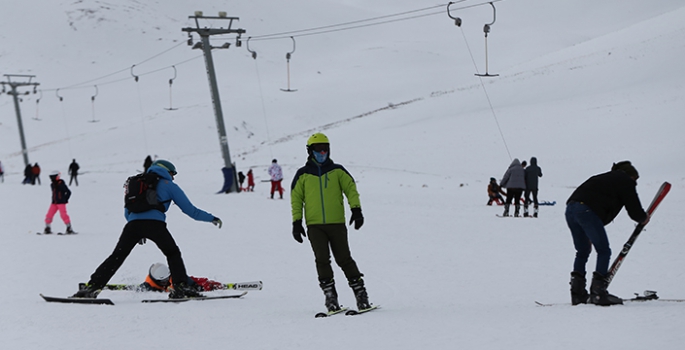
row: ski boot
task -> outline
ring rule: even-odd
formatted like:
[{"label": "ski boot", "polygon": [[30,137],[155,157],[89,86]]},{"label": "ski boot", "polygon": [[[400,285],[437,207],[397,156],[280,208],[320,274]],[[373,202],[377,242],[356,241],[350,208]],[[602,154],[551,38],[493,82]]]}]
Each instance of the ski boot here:
[{"label": "ski boot", "polygon": [[519,217],[520,215],[520,205],[518,204],[516,204],[515,207],[514,217]]},{"label": "ski boot", "polygon": [[52,232],[50,226],[46,226],[43,232],[43,234],[52,234]]},{"label": "ski boot", "polygon": [[88,284],[79,284],[79,290],[71,297],[74,298],[97,298],[102,289],[95,286],[91,283],[86,283]]},{"label": "ski boot", "polygon": [[571,295],[572,305],[587,304],[589,295],[586,289],[586,272],[577,272],[575,271],[571,273],[571,278],[570,282],[571,288]]},{"label": "ski boot", "polygon": [[371,308],[371,306],[368,299],[368,295],[361,276],[349,282],[349,285],[353,291],[356,299],[357,305],[358,310],[363,310]]},{"label": "ski boot", "polygon": [[186,283],[180,283],[174,285],[170,288],[169,299],[173,299],[196,298],[200,298],[205,296],[194,288],[190,286]]},{"label": "ski boot", "polygon": [[606,277],[597,272],[594,272],[592,282],[590,289],[590,297],[589,301],[593,304],[603,306],[608,306],[612,305],[623,304],[623,300],[616,296],[608,293],[607,289],[608,283],[605,278]]},{"label": "ski boot", "polygon": [[72,228],[70,224],[68,226],[67,224],[66,232],[64,233],[69,234],[75,234],[75,233]]},{"label": "ski boot", "polygon": [[505,204],[504,207],[504,211],[502,216],[507,217],[509,216],[509,209],[510,205],[509,204]]},{"label": "ski boot", "polygon": [[335,283],[333,279],[328,281],[320,282],[320,286],[325,296],[325,306],[329,312],[333,311],[337,311],[341,309],[338,300],[338,295],[335,287]]},{"label": "ski boot", "polygon": [[534,206],[534,210],[533,217],[536,218],[538,217],[538,207],[536,206],[535,208]]},{"label": "ski boot", "polygon": [[528,205],[527,203],[524,207],[524,211],[523,215],[524,217],[528,217],[529,215]]}]

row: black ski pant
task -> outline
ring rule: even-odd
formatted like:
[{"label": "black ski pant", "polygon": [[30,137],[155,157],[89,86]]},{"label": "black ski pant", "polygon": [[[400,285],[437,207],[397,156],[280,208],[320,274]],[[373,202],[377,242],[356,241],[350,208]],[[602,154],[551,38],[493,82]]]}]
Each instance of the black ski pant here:
[{"label": "black ski pant", "polygon": [[531,202],[530,197],[531,193],[533,195],[533,199],[532,203],[534,204],[534,208],[538,208],[539,205],[538,200],[538,189],[526,189],[524,193],[525,201],[525,207],[527,208]]},{"label": "black ski pant", "polygon": [[76,185],[77,186],[78,186],[78,182],[77,175],[75,174],[74,174],[70,175],[69,187],[70,185],[71,187],[72,181],[75,181]]},{"label": "black ski pant", "polygon": [[166,257],[171,274],[172,282],[173,280],[175,285],[177,281],[187,282],[188,278],[184,263],[182,259],[181,252],[167,228],[165,222],[156,220],[133,220],[126,224],[115,248],[111,255],[99,266],[91,276],[89,284],[97,289],[102,289],[121,266],[132,250],[143,238],[153,241]]},{"label": "black ski pant", "polygon": [[355,280],[362,276],[358,268],[356,263],[351,256],[348,240],[347,229],[345,224],[318,224],[308,226],[308,237],[315,256],[315,261],[319,282],[326,282],[332,280],[334,275],[331,265],[331,251],[337,264],[343,271],[348,281]]}]

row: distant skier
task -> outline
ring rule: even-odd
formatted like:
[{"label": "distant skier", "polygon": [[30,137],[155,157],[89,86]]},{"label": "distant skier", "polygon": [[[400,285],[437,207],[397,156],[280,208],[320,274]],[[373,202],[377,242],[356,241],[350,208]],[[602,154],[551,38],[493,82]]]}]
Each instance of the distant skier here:
[{"label": "distant skier", "polygon": [[27,164],[24,170],[24,179],[22,182],[22,184],[32,184],[33,182],[33,174],[32,170],[33,168],[31,164]]},{"label": "distant skier", "polygon": [[78,171],[80,168],[79,164],[73,159],[69,166],[69,171],[70,179],[69,184],[71,187],[72,181],[75,181],[77,187],[78,185],[78,181],[77,177],[78,175]]},{"label": "distant skier", "polygon": [[[319,283],[325,297],[325,305],[330,312],[340,310],[330,257],[332,251],[335,261],[343,271],[356,298],[357,306],[360,310],[371,308],[363,277],[350,253],[343,200],[344,193],[352,212],[349,224],[357,230],[365,223],[355,182],[350,174],[342,165],[336,164],[330,159],[330,146],[328,137],[321,133],[315,133],[307,141],[308,158],[305,165],[297,171],[291,186],[291,201],[293,224],[293,238],[300,243],[304,242],[302,237],[307,235],[314,253]],[[303,228],[302,219],[306,219],[307,231]]]},{"label": "distant skier", "polygon": [[282,168],[277,164],[277,159],[273,159],[271,165],[268,170],[268,172],[271,178],[271,188],[270,195],[272,200],[275,192],[278,192],[281,200],[283,197],[283,189],[281,185],[283,178]]},{"label": "distant skier", "polygon": [[0,179],[4,184],[4,171],[1,161],[0,164]]},{"label": "distant skier", "polygon": [[531,202],[530,197],[531,192],[533,196],[533,200],[534,208],[533,217],[538,217],[538,210],[539,206],[538,199],[538,178],[542,177],[542,173],[541,169],[537,164],[537,157],[531,157],[530,162],[530,166],[525,168],[525,183],[526,183],[524,199],[525,199],[524,210],[524,215],[525,217],[529,216],[528,208]]},{"label": "distant skier", "polygon": [[500,183],[500,186],[507,189],[507,196],[503,216],[509,216],[509,211],[511,203],[513,202],[515,206],[514,216],[517,217],[520,215],[520,199],[525,187],[525,171],[521,166],[521,164],[517,157],[514,159],[505,173]]},{"label": "distant skier", "polygon": [[498,184],[495,178],[491,176],[489,185],[488,183],[487,191],[489,198],[487,205],[490,206],[492,205],[493,201],[498,205],[504,205],[504,200],[502,195],[507,195]]},{"label": "distant skier", "polygon": [[255,184],[254,179],[254,177],[252,169],[249,169],[247,173],[247,182],[248,180],[247,187],[247,191],[251,191],[250,192],[254,191]]},{"label": "distant skier", "polygon": [[31,170],[32,176],[32,186],[33,184],[34,186],[37,181],[40,186],[41,184],[40,177],[41,169],[37,162],[34,165]]},{"label": "distant skier", "polygon": [[177,173],[175,167],[171,162],[164,160],[157,160],[148,168],[148,173],[153,173],[161,177],[156,187],[157,201],[164,206],[164,211],[155,209],[139,212],[131,212],[125,207],[124,214],[127,222],[111,255],[95,270],[85,288],[81,288],[72,296],[79,298],[95,298],[111,278],[121,266],[136,244],[144,244],[147,238],[153,241],[166,257],[174,280],[169,298],[175,298],[198,297],[203,296],[187,284],[188,278],[180,250],[168,229],[166,223],[166,212],[170,206],[172,201],[187,215],[197,221],[210,222],[221,229],[222,222],[219,218],[194,206],[179,186],[172,181]]},{"label": "distant skier", "polygon": [[52,234],[51,224],[56,213],[59,212],[62,220],[66,226],[66,234],[74,234],[71,224],[71,221],[66,208],[68,202],[71,195],[71,192],[65,182],[60,177],[60,171],[54,171],[49,175],[51,182],[51,189],[52,193],[51,198],[51,204],[45,218],[45,227],[43,234]]},{"label": "distant skier", "polygon": [[[577,188],[568,199],[565,214],[567,224],[571,232],[576,251],[573,269],[571,276],[571,299],[573,305],[589,302],[593,304],[605,306],[617,304],[622,304],[622,299],[608,293],[606,276],[608,272],[611,252],[607,235],[604,226],[610,223],[618,214],[624,205],[631,219],[642,224],[647,224],[650,218],[643,209],[636,191],[638,172],[628,160],[613,164],[610,172],[592,176]],[[589,298],[586,288],[586,264],[593,247],[597,253],[596,267],[591,284]]]},{"label": "distant skier", "polygon": [[244,173],[241,171],[239,172],[238,173],[238,180],[240,188],[240,191],[245,191],[244,185],[245,177]]}]

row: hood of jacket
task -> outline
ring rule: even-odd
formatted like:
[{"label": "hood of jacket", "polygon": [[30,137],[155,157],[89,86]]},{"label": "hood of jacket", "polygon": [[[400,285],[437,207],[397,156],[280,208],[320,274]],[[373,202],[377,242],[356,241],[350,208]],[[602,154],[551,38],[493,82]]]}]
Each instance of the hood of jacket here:
[{"label": "hood of jacket", "polygon": [[159,166],[155,165],[154,165],[149,168],[147,172],[150,173],[150,172],[154,173],[158,175],[162,178],[171,181],[173,180],[170,173],[165,169]]}]

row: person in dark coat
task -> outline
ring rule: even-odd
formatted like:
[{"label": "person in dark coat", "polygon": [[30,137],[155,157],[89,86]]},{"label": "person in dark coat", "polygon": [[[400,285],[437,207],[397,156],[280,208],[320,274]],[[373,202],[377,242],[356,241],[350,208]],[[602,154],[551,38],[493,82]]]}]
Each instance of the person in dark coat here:
[{"label": "person in dark coat", "polygon": [[72,181],[75,181],[77,187],[78,185],[78,180],[77,178],[80,167],[77,162],[73,159],[69,166],[69,171],[70,179],[69,184],[71,187]]},{"label": "person in dark coat", "polygon": [[37,162],[32,168],[32,185],[35,185],[36,181],[37,181],[39,185],[41,185],[40,176],[41,169]]},{"label": "person in dark coat", "polygon": [[514,159],[505,173],[500,183],[500,186],[507,189],[507,196],[503,216],[509,216],[509,208],[513,200],[515,207],[514,217],[518,217],[520,214],[520,199],[525,187],[525,171],[517,157]]},{"label": "person in dark coat", "polygon": [[[571,233],[576,252],[571,279],[571,297],[573,305],[589,302],[598,305],[606,306],[617,304],[622,304],[622,299],[608,293],[607,289],[608,283],[606,277],[608,273],[611,251],[608,238],[604,226],[612,222],[624,206],[633,221],[646,225],[649,221],[649,217],[642,207],[636,191],[638,172],[628,160],[613,164],[610,172],[599,174],[591,177],[578,187],[568,199],[565,213],[566,221]],[[586,264],[593,247],[597,254],[596,266],[588,299],[588,293],[585,288],[586,284]]]},{"label": "person in dark coat", "polygon": [[239,173],[238,171],[238,180],[241,192],[242,191],[246,190],[245,189],[243,186],[246,177],[241,170]]},{"label": "person in dark coat", "polygon": [[525,168],[525,182],[526,186],[524,194],[525,201],[524,208],[524,217],[529,216],[528,208],[531,202],[530,197],[531,193],[533,195],[533,199],[534,209],[533,217],[538,217],[538,210],[539,206],[538,199],[538,178],[542,177],[542,173],[541,169],[537,164],[537,157],[531,157],[530,162],[530,166]]},{"label": "person in dark coat", "polygon": [[53,171],[50,175],[52,195],[51,198],[51,204],[45,218],[45,228],[43,234],[52,234],[51,224],[56,213],[59,212],[62,220],[66,226],[66,234],[73,234],[75,233],[72,228],[70,218],[67,212],[66,206],[71,195],[71,192],[65,182],[60,177],[60,171]]},{"label": "person in dark coat", "polygon": [[31,164],[27,164],[24,171],[24,175],[25,177],[22,183],[23,184],[32,184],[33,182],[33,175],[32,168],[33,168]]}]

